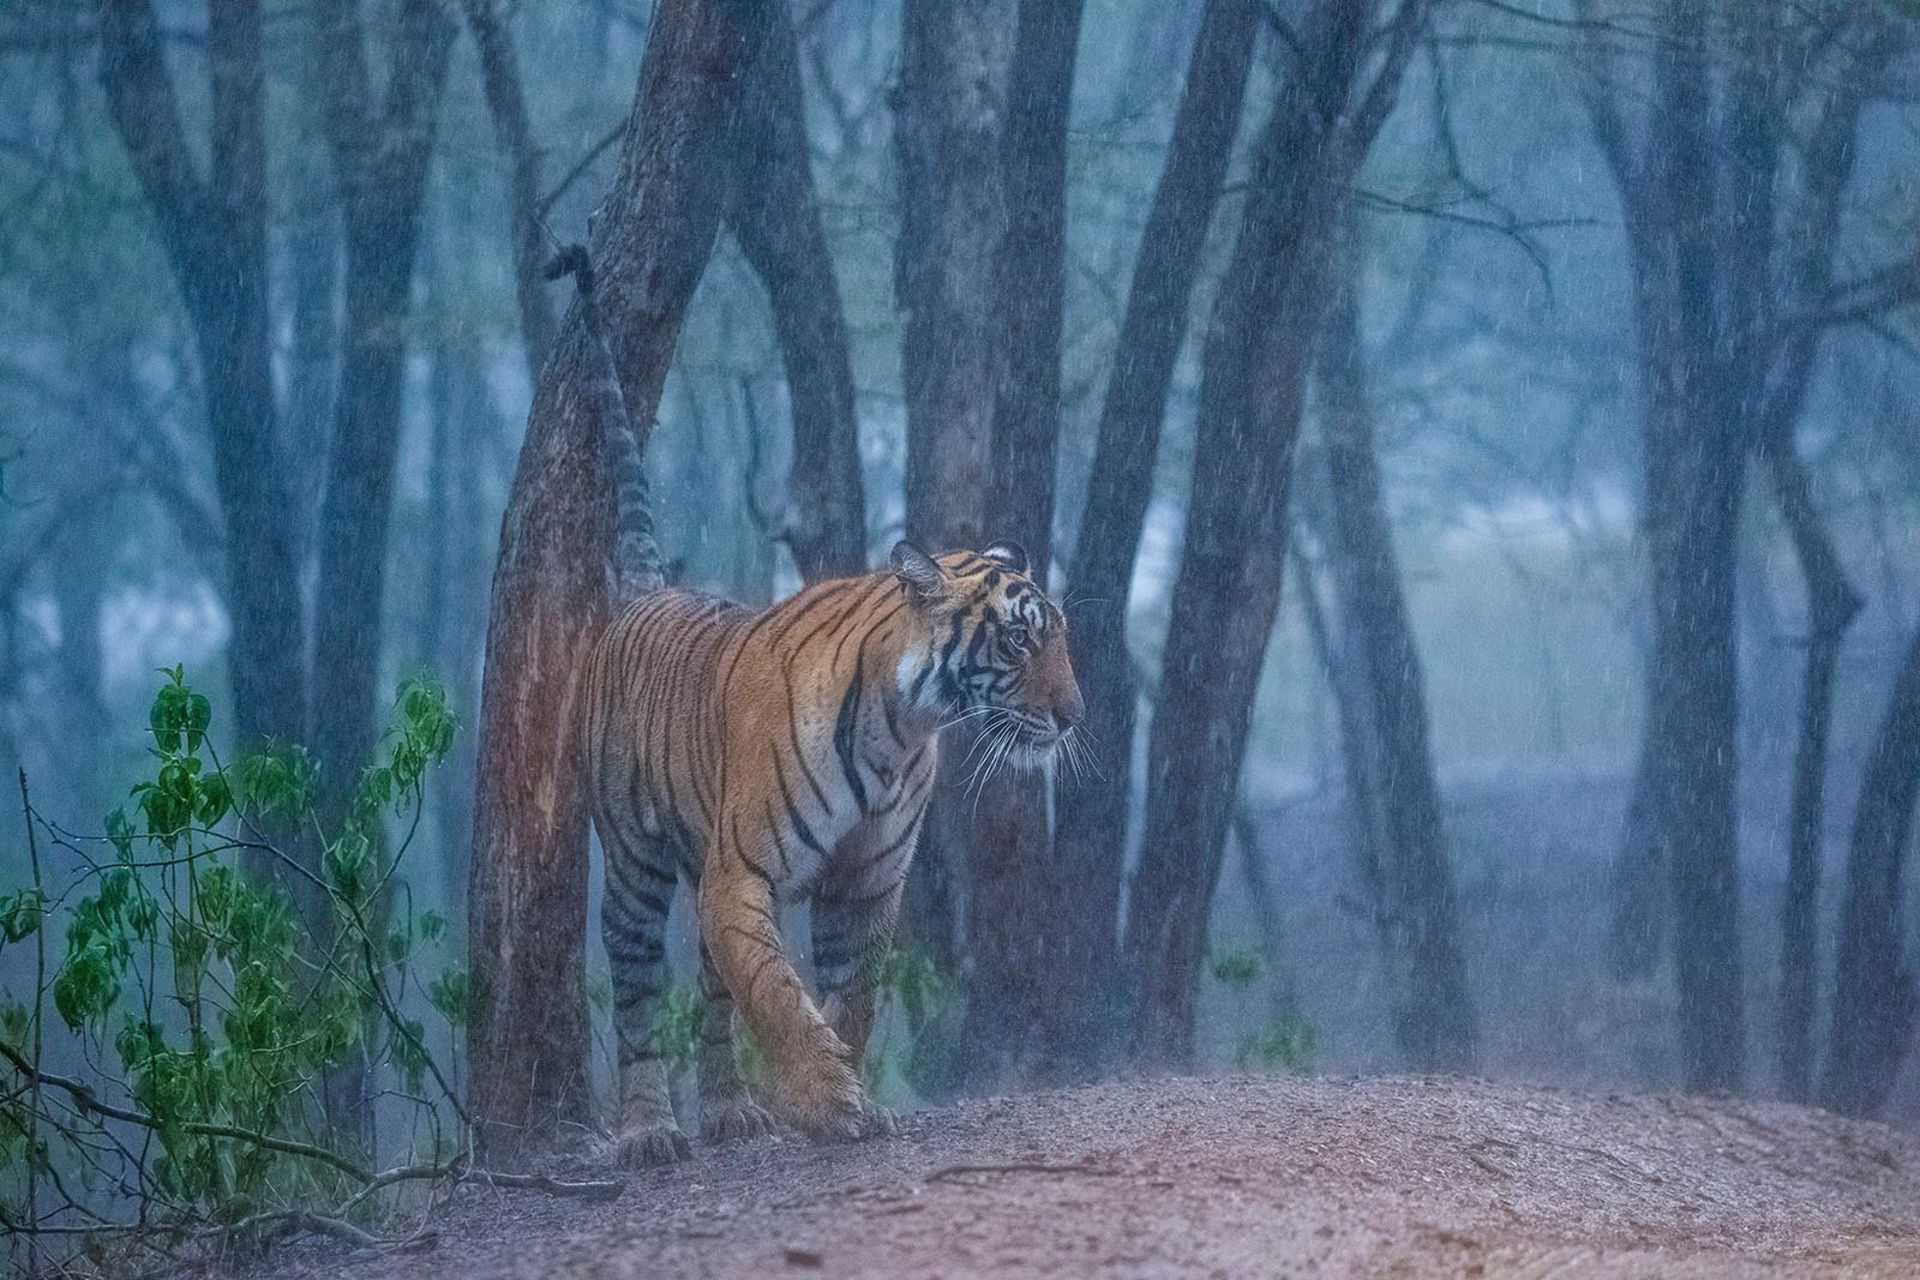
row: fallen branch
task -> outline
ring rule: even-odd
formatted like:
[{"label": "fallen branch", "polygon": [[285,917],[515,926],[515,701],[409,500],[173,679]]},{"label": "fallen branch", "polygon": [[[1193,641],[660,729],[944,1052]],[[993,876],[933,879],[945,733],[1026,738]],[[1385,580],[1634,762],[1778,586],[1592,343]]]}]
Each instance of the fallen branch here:
[{"label": "fallen branch", "polygon": [[1040,1162],[1011,1162],[988,1164],[956,1164],[943,1167],[926,1175],[923,1181],[930,1183],[951,1180],[969,1174],[1028,1173],[1096,1176],[1120,1176],[1122,1171],[1088,1164],[1059,1164]]}]

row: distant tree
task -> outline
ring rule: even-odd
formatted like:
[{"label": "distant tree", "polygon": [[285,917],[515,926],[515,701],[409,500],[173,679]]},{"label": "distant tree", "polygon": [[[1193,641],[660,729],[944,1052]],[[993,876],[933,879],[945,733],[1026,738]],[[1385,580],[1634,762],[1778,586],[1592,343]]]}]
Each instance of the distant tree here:
[{"label": "distant tree", "polygon": [[[574,742],[574,677],[587,649],[608,620],[614,574],[616,513],[597,372],[606,360],[576,303],[541,371],[502,528],[487,639],[469,895],[469,950],[473,989],[467,1044],[470,1060],[469,1106],[489,1148],[507,1158],[550,1140],[560,1120],[581,1115],[586,1105],[584,955],[587,879],[587,821]],[[744,76],[762,40],[766,8],[749,0],[665,0],[656,8],[613,187],[592,232],[588,253],[601,281],[605,330],[628,418],[642,435],[650,429],[686,310],[720,226],[728,149]]]},{"label": "distant tree", "polygon": [[1100,767],[1077,774],[1063,770],[1057,790],[1055,853],[1063,880],[1076,886],[1078,905],[1053,922],[1063,950],[1057,977],[1063,1001],[1080,1012],[1067,1051],[1092,1064],[1105,1060],[1120,1029],[1125,992],[1118,981],[1120,900],[1124,878],[1138,691],[1126,635],[1130,592],[1173,375],[1208,230],[1231,156],[1260,20],[1255,0],[1208,0],[1202,15],[1166,157],[1143,231],[1100,417],[1083,514],[1069,564],[1069,624],[1075,665],[1088,709],[1083,728]]},{"label": "distant tree", "polygon": [[786,2],[781,0],[773,8],[766,45],[748,73],[726,206],[726,224],[767,291],[781,350],[791,408],[793,440],[786,516],[781,530],[804,580],[863,573],[867,570],[865,504],[851,360],[845,319],[812,177],[797,41]]},{"label": "distant tree", "polygon": [[194,334],[213,455],[215,483],[225,530],[225,592],[233,627],[228,656],[238,735],[243,742],[301,739],[306,708],[305,647],[299,595],[299,534],[276,427],[268,288],[266,103],[260,6],[256,0],[225,0],[207,5],[206,56],[210,113],[204,172],[190,140],[151,0],[100,0],[100,77],[109,115],[147,202]]},{"label": "distant tree", "polygon": [[1904,866],[1913,838],[1916,796],[1920,794],[1920,632],[1916,632],[1899,672],[1862,783],[1853,831],[1834,980],[1829,1055],[1820,1089],[1820,1102],[1827,1107],[1855,1115],[1874,1115],[1889,1097],[1916,1029],[1916,990],[1904,925]]},{"label": "distant tree", "polygon": [[1147,808],[1141,854],[1128,899],[1125,961],[1134,989],[1135,1053],[1145,1062],[1181,1066],[1193,1060],[1196,998],[1212,903],[1238,788],[1256,686],[1280,598],[1292,464],[1315,343],[1332,282],[1330,262],[1361,165],[1396,96],[1402,72],[1424,26],[1426,5],[1408,0],[1391,6],[1354,2],[1310,6],[1288,40],[1291,57],[1255,152],[1238,237],[1208,325],[1185,536],[1149,739]]},{"label": "distant tree", "polygon": [[315,30],[326,98],[320,109],[338,183],[345,255],[343,336],[319,543],[318,603],[314,615],[312,743],[330,810],[345,806],[357,782],[358,765],[373,754],[381,662],[388,539],[399,446],[414,274],[448,55],[455,29],[438,0],[403,0],[394,13],[384,86],[376,92],[358,0],[343,0],[320,7]]},{"label": "distant tree", "polygon": [[1429,739],[1424,679],[1394,546],[1378,460],[1359,310],[1360,251],[1352,231],[1319,342],[1315,380],[1327,495],[1326,556],[1341,626],[1338,660],[1347,677],[1333,682],[1338,696],[1358,703],[1342,712],[1342,734],[1356,737],[1349,750],[1363,759],[1358,780],[1368,793],[1348,800],[1370,816],[1358,853],[1394,986],[1396,1039],[1405,1062],[1416,1070],[1471,1068],[1477,1044],[1476,1020],[1461,943],[1458,911]]},{"label": "distant tree", "polygon": [[[1831,288],[1832,254],[1860,108],[1892,50],[1896,20],[1878,6],[1842,6],[1807,14],[1781,6],[1722,7],[1686,0],[1663,7],[1641,41],[1620,41],[1609,5],[1583,0],[1582,89],[1596,139],[1614,177],[1624,215],[1640,357],[1642,520],[1648,552],[1653,625],[1641,753],[1617,872],[1613,964],[1620,973],[1649,973],[1661,951],[1669,900],[1679,996],[1682,1069],[1691,1089],[1732,1089],[1744,1082],[1746,1038],[1738,913],[1736,544],[1748,461],[1763,445],[1785,461]],[[1811,704],[1825,695],[1810,667],[1795,824],[1807,821],[1824,745],[1806,735],[1824,729]],[[1809,857],[1817,851],[1801,830],[1787,942],[1795,963],[1808,964]],[[1805,141],[1786,126],[1805,114],[1814,121]]]}]

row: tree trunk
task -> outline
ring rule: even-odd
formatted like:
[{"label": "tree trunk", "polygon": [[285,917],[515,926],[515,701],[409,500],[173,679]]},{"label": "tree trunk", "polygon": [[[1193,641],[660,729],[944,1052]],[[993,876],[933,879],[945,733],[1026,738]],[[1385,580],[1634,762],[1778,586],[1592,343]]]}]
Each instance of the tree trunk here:
[{"label": "tree trunk", "polygon": [[1126,961],[1134,992],[1135,1052],[1146,1063],[1183,1068],[1192,1063],[1195,1004],[1212,900],[1239,781],[1254,695],[1279,599],[1287,539],[1287,498],[1307,376],[1327,291],[1329,256],[1352,181],[1392,100],[1424,9],[1403,4],[1388,25],[1388,52],[1372,83],[1361,87],[1361,70],[1370,45],[1371,4],[1314,6],[1307,15],[1294,70],[1284,79],[1255,157],[1241,232],[1214,308],[1207,339],[1184,550],[1172,597],[1169,638],[1149,739],[1148,798],[1141,857],[1128,900]]},{"label": "tree trunk", "polygon": [[1762,445],[1778,503],[1787,523],[1807,595],[1808,631],[1789,822],[1788,877],[1782,911],[1782,941],[1779,1007],[1781,1088],[1788,1100],[1804,1102],[1811,1097],[1813,1053],[1811,1033],[1818,962],[1817,905],[1825,822],[1825,782],[1835,668],[1844,637],[1862,606],[1814,506],[1807,476],[1785,433],[1773,433]]},{"label": "tree trunk", "polygon": [[1912,837],[1916,793],[1920,791],[1920,634],[1918,630],[1909,646],[1863,779],[1847,870],[1847,888],[1837,953],[1829,1056],[1820,1091],[1823,1106],[1862,1117],[1876,1113],[1888,1097],[1914,1033],[1916,996],[1903,919],[1903,866]]},{"label": "tree trunk", "polygon": [[313,678],[313,745],[320,768],[323,794],[338,821],[371,751],[376,733],[388,536],[401,424],[411,292],[440,98],[453,30],[434,0],[405,0],[400,10],[383,113],[373,114],[359,6],[343,2],[325,7],[318,34],[328,97],[323,110],[339,183],[346,255],[344,344],[322,514]]},{"label": "tree trunk", "polygon": [[[1044,586],[1049,573],[1060,399],[1066,220],[1067,132],[1081,12],[1080,0],[1024,0],[1018,11],[1000,150],[1009,219],[994,265],[1001,318],[988,478],[988,539],[1016,541],[1027,551],[1033,575]],[[1053,1078],[1070,1069],[1070,1045],[1079,1015],[1066,988],[1034,981],[1034,974],[1056,972],[1061,940],[1053,925],[1080,906],[1051,851],[1045,778],[1037,774],[1010,774],[994,778],[991,806],[971,805],[965,862],[971,909],[967,942],[971,968],[961,1035],[972,1059],[971,1085],[996,1089]]]},{"label": "tree trunk", "polygon": [[102,0],[100,78],[111,117],[149,206],[194,332],[227,542],[227,602],[232,630],[227,652],[237,735],[242,744],[297,740],[303,728],[305,694],[297,535],[276,437],[267,287],[266,169],[260,11],[256,0],[233,0],[208,6],[207,49],[212,114],[209,176],[201,177],[188,142],[152,6],[145,0]]},{"label": "tree trunk", "polygon": [[496,0],[461,0],[480,61],[483,89],[492,119],[497,148],[508,167],[515,286],[531,386],[537,382],[540,368],[552,346],[555,324],[552,305],[547,296],[543,269],[548,256],[540,223],[540,209],[543,193],[541,152],[533,141],[517,53]]},{"label": "tree trunk", "polygon": [[[541,373],[502,528],[487,638],[469,898],[469,942],[474,1004],[468,1029],[469,1103],[488,1151],[509,1160],[551,1138],[558,1121],[584,1111],[587,1026],[582,984],[587,876],[587,821],[574,742],[574,673],[608,617],[608,558],[617,522],[606,440],[589,394],[599,354],[576,302]],[[656,10],[615,182],[592,235],[591,256],[601,282],[602,313],[628,413],[639,432],[650,430],[684,313],[707,261],[720,219],[726,151],[740,73],[752,60],[765,15],[751,0],[663,0]]]},{"label": "tree trunk", "polygon": [[[987,502],[997,382],[1001,301],[992,267],[1000,254],[1007,219],[1001,139],[1014,30],[1006,7],[991,0],[908,0],[904,10],[900,79],[894,98],[900,217],[895,286],[903,316],[902,372],[907,414],[906,534],[931,551],[988,545]],[[956,970],[961,958],[962,887],[970,829],[959,769],[942,769],[907,889],[908,931],[940,966]],[[968,743],[958,738],[947,743],[950,761],[963,757]]]},{"label": "tree trunk", "polygon": [[1053,922],[1061,947],[1058,981],[1062,1002],[1080,1013],[1066,1050],[1095,1069],[1110,1058],[1125,992],[1118,979],[1119,925],[1138,693],[1125,637],[1131,581],[1149,498],[1168,393],[1209,223],[1231,155],[1252,56],[1259,8],[1252,0],[1209,0],[1202,17],[1165,163],[1144,231],[1116,347],[1090,471],[1086,501],[1069,569],[1071,653],[1088,709],[1082,729],[1099,767],[1078,775],[1063,772],[1057,784],[1055,854],[1062,879],[1078,888],[1079,905]]},{"label": "tree trunk", "polygon": [[1373,759],[1368,773],[1382,825],[1376,857],[1382,873],[1380,911],[1388,923],[1388,961],[1399,987],[1395,1037],[1408,1067],[1421,1071],[1470,1069],[1478,1033],[1460,942],[1456,894],[1448,861],[1430,749],[1422,672],[1401,583],[1377,460],[1359,320],[1356,245],[1348,245],[1346,277],[1335,291],[1320,340],[1317,374],[1330,503],[1330,560],[1354,687],[1372,724],[1360,740]]},{"label": "tree trunk", "polygon": [[749,76],[743,100],[739,148],[727,198],[726,223],[767,290],[782,354],[791,407],[793,444],[784,535],[805,581],[864,573],[867,567],[865,500],[848,336],[832,261],[819,213],[812,175],[796,37],[785,0],[774,4],[767,43]]}]

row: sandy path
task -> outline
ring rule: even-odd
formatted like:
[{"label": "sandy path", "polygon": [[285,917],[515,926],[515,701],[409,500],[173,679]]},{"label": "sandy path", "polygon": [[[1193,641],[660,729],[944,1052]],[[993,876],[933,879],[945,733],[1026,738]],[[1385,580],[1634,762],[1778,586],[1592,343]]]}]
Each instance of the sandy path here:
[{"label": "sandy path", "polygon": [[469,1189],[427,1223],[428,1241],[404,1252],[352,1259],[316,1247],[280,1258],[279,1274],[427,1280],[440,1277],[876,1276],[1610,1275],[1920,1275],[1920,1139],[1788,1105],[1645,1096],[1601,1096],[1472,1081],[1227,1078],[1135,1082],[969,1103],[908,1118],[896,1139],[829,1148],[792,1140],[700,1149],[687,1165],[633,1175],[620,1200],[596,1204]]}]

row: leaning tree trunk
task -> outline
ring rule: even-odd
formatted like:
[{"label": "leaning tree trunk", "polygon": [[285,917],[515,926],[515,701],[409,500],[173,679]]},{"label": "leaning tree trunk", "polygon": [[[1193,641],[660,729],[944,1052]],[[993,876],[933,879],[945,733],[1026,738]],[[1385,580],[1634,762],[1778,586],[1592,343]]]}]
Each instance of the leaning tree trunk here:
[{"label": "leaning tree trunk", "polygon": [[[616,509],[592,380],[598,351],[576,303],[540,375],[502,529],[487,638],[469,898],[469,943],[474,1002],[468,1029],[469,1104],[487,1148],[508,1160],[551,1137],[557,1122],[585,1110],[587,1029],[583,977],[587,876],[587,822],[574,737],[575,672],[607,620]],[[740,73],[756,52],[765,10],[753,0],[663,0],[655,14],[615,183],[592,234],[591,259],[598,269],[602,312],[627,411],[640,433],[651,428],[684,313],[707,261],[719,225],[729,127],[737,104]]]},{"label": "leaning tree trunk", "polygon": [[215,481],[227,533],[225,593],[232,628],[228,657],[235,723],[242,743],[298,740],[305,712],[304,643],[299,594],[298,534],[276,437],[267,280],[267,168],[261,14],[256,0],[209,4],[206,37],[211,119],[208,173],[200,174],[164,55],[160,26],[149,0],[102,0],[100,78],[109,113],[153,216],[192,327],[211,438]]},{"label": "leaning tree trunk", "polygon": [[[1081,12],[1081,0],[1026,0],[1020,5],[1009,77],[1002,157],[1009,217],[996,265],[1002,316],[987,498],[991,540],[1011,539],[1027,550],[1035,579],[1045,585],[1050,563],[1060,396],[1065,253],[1067,129]],[[1081,906],[1051,853],[1045,779],[1034,773],[994,779],[994,804],[971,806],[966,863],[970,903],[968,946],[971,963],[962,1038],[969,1048],[973,1085],[990,1088],[1032,1082],[1062,1070],[1075,1013],[1072,992],[1033,976],[1056,971],[1059,939],[1052,925]]]},{"label": "leaning tree trunk", "polygon": [[1397,564],[1377,458],[1359,321],[1357,244],[1348,244],[1346,277],[1335,291],[1320,341],[1317,372],[1330,511],[1329,557],[1342,626],[1343,658],[1353,678],[1335,685],[1353,687],[1365,701],[1354,717],[1371,720],[1359,744],[1372,757],[1367,773],[1380,823],[1373,858],[1379,869],[1380,913],[1397,990],[1396,1039],[1407,1066],[1422,1071],[1468,1069],[1473,1062],[1478,1033],[1461,944],[1455,888],[1448,859],[1429,741],[1423,677]]},{"label": "leaning tree trunk", "polygon": [[[1002,132],[1013,28],[1001,6],[966,0],[907,0],[903,18],[901,68],[894,109],[901,224],[896,259],[896,292],[903,315],[902,372],[907,414],[906,534],[931,550],[985,546],[991,535],[985,523],[996,394],[1001,306],[991,265],[998,259],[1006,224]],[[943,768],[906,892],[909,932],[938,964],[958,968],[968,825],[960,791],[962,770]],[[950,762],[965,754],[965,743],[949,743]]]},{"label": "leaning tree trunk", "polygon": [[1256,687],[1278,604],[1287,542],[1287,499],[1305,386],[1328,285],[1328,260],[1353,179],[1392,101],[1425,8],[1403,4],[1388,25],[1388,53],[1370,85],[1361,79],[1375,14],[1371,5],[1325,5],[1310,9],[1293,70],[1283,82],[1256,154],[1241,232],[1215,304],[1207,339],[1183,560],[1173,589],[1168,645],[1150,733],[1147,812],[1140,862],[1128,899],[1126,962],[1134,993],[1135,1053],[1145,1063],[1179,1067],[1192,1063],[1198,984],[1213,896],[1238,787]]},{"label": "leaning tree trunk", "polygon": [[1916,994],[1904,925],[1904,863],[1912,840],[1916,794],[1920,792],[1920,634],[1918,630],[1909,646],[1863,780],[1847,870],[1847,888],[1837,954],[1829,1054],[1819,1096],[1824,1106],[1854,1115],[1874,1115],[1889,1096],[1915,1030]]},{"label": "leaning tree trunk", "polygon": [[784,533],[802,577],[809,582],[867,571],[865,503],[848,335],[830,251],[820,217],[812,174],[796,36],[786,3],[775,4],[766,44],[748,77],[726,207],[726,223],[768,293],[789,391],[793,442]]},{"label": "leaning tree trunk", "polygon": [[1260,15],[1254,0],[1209,0],[1203,14],[1162,174],[1149,213],[1116,346],[1089,477],[1085,507],[1070,564],[1069,635],[1087,711],[1082,730],[1098,766],[1077,775],[1064,771],[1057,784],[1055,854],[1061,878],[1076,887],[1080,902],[1051,925],[1061,949],[1056,977],[1063,1002],[1079,1012],[1065,1051],[1083,1066],[1097,1070],[1112,1054],[1125,995],[1118,974],[1119,924],[1138,695],[1125,635],[1130,587],[1149,497],[1168,393],[1211,216],[1231,155]]},{"label": "leaning tree trunk", "polygon": [[435,0],[405,0],[399,12],[383,112],[368,110],[372,96],[359,6],[342,1],[323,7],[319,33],[327,99],[322,108],[337,175],[346,250],[344,340],[321,523],[311,733],[327,806],[338,821],[375,740],[389,527],[400,435],[411,294],[438,111],[453,29]]}]

